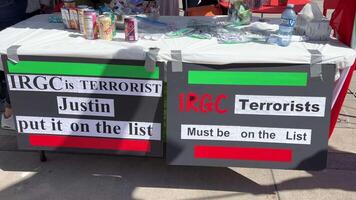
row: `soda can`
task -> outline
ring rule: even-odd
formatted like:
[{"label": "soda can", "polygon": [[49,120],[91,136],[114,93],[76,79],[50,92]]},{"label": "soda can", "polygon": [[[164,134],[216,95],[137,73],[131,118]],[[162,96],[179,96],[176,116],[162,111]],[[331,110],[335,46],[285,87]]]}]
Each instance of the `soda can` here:
[{"label": "soda can", "polygon": [[128,41],[138,41],[138,24],[136,18],[132,17],[127,17],[124,19],[125,27],[125,40]]},{"label": "soda can", "polygon": [[89,9],[84,11],[84,19],[85,35],[84,33],[85,38],[89,40],[93,40],[98,38],[98,34],[97,19],[97,15],[95,10]]},{"label": "soda can", "polygon": [[69,8],[70,20],[69,22],[71,30],[72,29],[79,30],[79,26],[78,13],[76,8]]},{"label": "soda can", "polygon": [[70,18],[69,9],[65,8],[66,7],[62,7],[61,10],[62,20],[65,28],[69,29],[70,27]]},{"label": "soda can", "polygon": [[115,37],[116,33],[117,33],[116,28],[116,19],[117,21],[116,15],[112,12],[104,12],[103,15],[109,16],[111,18],[112,28],[113,37]]},{"label": "soda can", "polygon": [[86,5],[80,5],[77,7],[78,15],[79,27],[80,33],[84,34],[85,29],[84,26],[84,11],[90,7]]},{"label": "soda can", "polygon": [[104,40],[109,40],[110,42],[113,38],[113,31],[112,20],[110,15],[100,15],[98,20],[99,26],[99,28],[100,38]]},{"label": "soda can", "polygon": [[76,8],[76,5],[75,0],[63,0],[64,7],[69,8]]}]

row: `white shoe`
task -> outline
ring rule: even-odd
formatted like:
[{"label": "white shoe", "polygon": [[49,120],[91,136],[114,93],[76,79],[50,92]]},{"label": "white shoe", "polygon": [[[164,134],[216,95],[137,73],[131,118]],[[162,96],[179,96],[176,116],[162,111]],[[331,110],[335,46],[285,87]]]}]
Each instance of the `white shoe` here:
[{"label": "white shoe", "polygon": [[15,121],[13,115],[11,117],[7,118],[4,117],[4,114],[2,114],[1,119],[1,128],[3,129],[12,130],[16,130],[15,125]]}]

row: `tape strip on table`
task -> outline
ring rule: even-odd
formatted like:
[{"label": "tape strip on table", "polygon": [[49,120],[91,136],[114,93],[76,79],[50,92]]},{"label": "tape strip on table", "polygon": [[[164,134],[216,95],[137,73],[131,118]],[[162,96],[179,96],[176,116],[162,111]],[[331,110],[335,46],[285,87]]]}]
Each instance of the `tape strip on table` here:
[{"label": "tape strip on table", "polygon": [[320,51],[318,50],[314,50],[308,49],[311,55],[311,59],[310,64],[311,64],[310,69],[310,76],[313,78],[320,77],[322,80],[322,55]]},{"label": "tape strip on table", "polygon": [[146,54],[145,63],[145,67],[148,72],[154,72],[156,65],[158,54],[160,50],[159,48],[153,47],[151,48],[149,48],[149,50]]},{"label": "tape strip on table", "polygon": [[15,63],[18,63],[19,61],[18,53],[17,53],[19,48],[22,46],[18,45],[12,45],[14,46],[10,46],[7,50],[7,55],[8,59]]},{"label": "tape strip on table", "polygon": [[181,72],[183,71],[182,56],[181,50],[173,50],[171,51],[172,63],[172,72]]}]

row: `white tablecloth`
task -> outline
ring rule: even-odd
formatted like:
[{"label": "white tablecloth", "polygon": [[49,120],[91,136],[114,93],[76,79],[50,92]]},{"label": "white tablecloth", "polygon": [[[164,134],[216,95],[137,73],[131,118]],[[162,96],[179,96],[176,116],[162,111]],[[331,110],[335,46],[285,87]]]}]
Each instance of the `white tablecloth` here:
[{"label": "white tablecloth", "polygon": [[[65,57],[74,57],[91,58],[144,60],[147,52],[150,47],[156,47],[160,48],[158,58],[160,61],[167,62],[171,60],[171,50],[181,50],[183,62],[206,64],[214,64],[219,65],[237,63],[276,63],[299,64],[309,64],[311,60],[311,55],[308,50],[319,50],[322,54],[322,64],[336,64],[341,72],[341,76],[335,87],[333,105],[343,85],[350,66],[354,63],[356,56],[356,52],[352,49],[335,40],[321,43],[305,42],[293,42],[290,46],[286,47],[256,43],[234,44],[236,45],[218,44],[217,39],[203,40],[189,38],[163,39],[158,41],[142,40],[133,43],[124,41],[124,33],[119,33],[114,41],[94,40],[87,40],[80,34],[75,31],[64,29],[63,24],[48,23],[48,19],[49,15],[38,15],[4,30],[0,32],[0,54],[6,54],[8,48],[13,45],[21,45],[17,52],[18,55],[58,56]],[[162,21],[174,23],[178,26],[183,26],[192,18],[186,17],[160,17]],[[214,18],[200,17],[194,17],[211,22]],[[0,61],[0,70],[4,70],[3,69]]]},{"label": "white tablecloth", "polygon": [[[299,42],[294,42],[288,47],[281,47],[274,45],[256,43],[234,44],[218,44],[217,39],[203,40],[191,38],[162,39],[158,41],[145,40],[141,40],[137,42],[125,42],[123,33],[119,33],[114,41],[94,40],[87,40],[83,38],[81,34],[71,30],[65,30],[62,24],[48,23],[48,19],[49,15],[38,15],[4,30],[0,32],[0,53],[6,54],[8,48],[13,45],[21,45],[17,52],[20,55],[31,55],[50,56],[73,57],[116,59],[123,59],[144,60],[146,53],[150,47],[156,47],[160,48],[158,60],[166,62],[171,60],[171,50],[181,50],[182,54],[183,62],[187,62],[205,64],[214,64],[218,65],[236,63],[288,63],[292,64],[299,63],[309,64],[312,56],[307,49],[315,49],[320,51],[324,57],[322,63],[337,64],[339,68],[345,68],[350,66],[355,62],[356,52],[335,40],[331,40],[323,43]],[[162,21],[172,22],[179,26],[187,22],[192,18],[186,17],[161,17]],[[214,20],[211,18],[201,18],[205,20]]]}]

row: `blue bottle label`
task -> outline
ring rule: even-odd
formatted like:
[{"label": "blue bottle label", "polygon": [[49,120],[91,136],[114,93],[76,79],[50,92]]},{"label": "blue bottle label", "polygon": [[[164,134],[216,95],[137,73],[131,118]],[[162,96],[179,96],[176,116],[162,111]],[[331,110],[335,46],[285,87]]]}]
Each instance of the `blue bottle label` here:
[{"label": "blue bottle label", "polygon": [[293,27],[296,25],[296,20],[290,19],[283,19],[282,17],[282,25],[286,26]]}]

